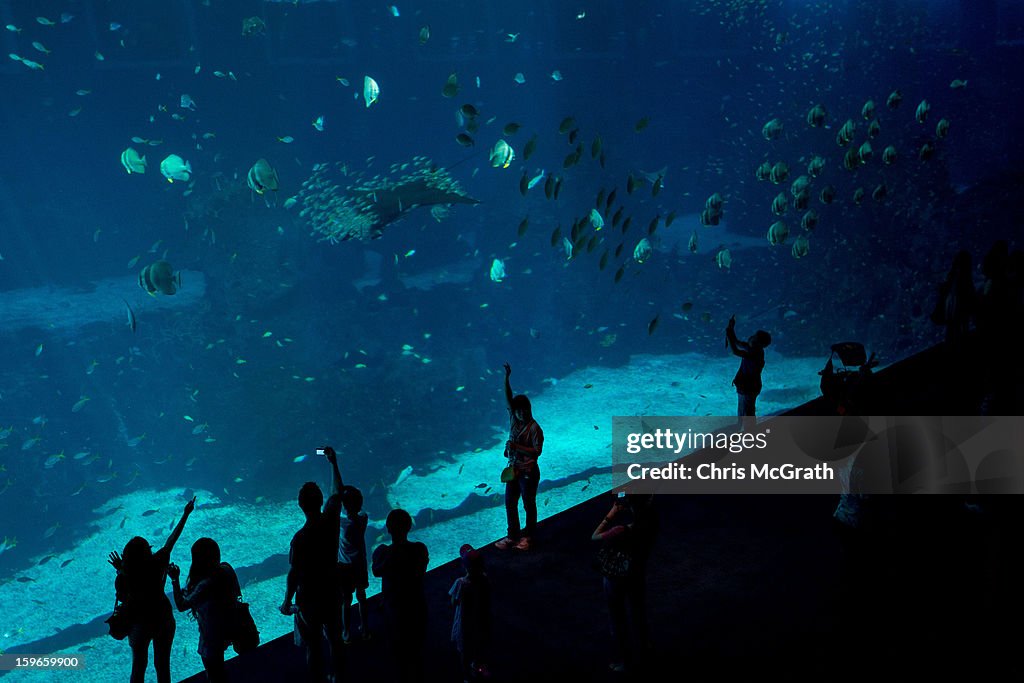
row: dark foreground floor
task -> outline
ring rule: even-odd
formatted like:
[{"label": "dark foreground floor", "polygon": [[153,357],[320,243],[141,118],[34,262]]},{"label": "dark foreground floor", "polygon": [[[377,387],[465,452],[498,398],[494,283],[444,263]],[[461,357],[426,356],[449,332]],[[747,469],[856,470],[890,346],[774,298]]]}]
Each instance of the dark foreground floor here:
[{"label": "dark foreground floor", "polygon": [[[641,659],[642,668],[630,674],[612,673],[607,666],[612,657],[607,614],[590,534],[611,505],[607,493],[540,523],[536,548],[528,552],[484,550],[494,601],[493,681],[705,680],[709,681],[796,680],[1005,680],[1020,676],[1021,553],[1018,497],[965,501],[947,496],[893,497],[885,503],[885,526],[862,539],[841,537],[832,520],[833,496],[659,496],[660,532],[648,575],[649,615],[654,648]],[[877,391],[865,413],[896,415],[970,414],[970,392],[949,382],[940,350],[929,351],[879,373]],[[428,573],[426,581],[431,617],[425,666],[426,681],[460,681],[456,656],[448,638],[451,621],[446,592],[460,571],[453,561]],[[303,681],[305,658],[288,635],[228,663],[232,681]],[[344,681],[394,681],[393,660],[380,628],[379,602],[373,599],[377,638],[348,647]],[[811,415],[828,409],[814,401],[794,412]]]}]

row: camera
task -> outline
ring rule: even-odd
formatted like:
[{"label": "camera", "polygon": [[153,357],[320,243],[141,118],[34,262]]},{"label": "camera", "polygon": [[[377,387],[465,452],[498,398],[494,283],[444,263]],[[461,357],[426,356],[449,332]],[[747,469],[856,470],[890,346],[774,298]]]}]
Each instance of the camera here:
[{"label": "camera", "polygon": [[619,491],[617,494],[617,500],[621,500],[620,501],[625,499],[626,493],[625,491]]},{"label": "camera", "polygon": [[317,448],[316,451],[316,455],[321,456],[325,456],[325,449],[323,448]]}]

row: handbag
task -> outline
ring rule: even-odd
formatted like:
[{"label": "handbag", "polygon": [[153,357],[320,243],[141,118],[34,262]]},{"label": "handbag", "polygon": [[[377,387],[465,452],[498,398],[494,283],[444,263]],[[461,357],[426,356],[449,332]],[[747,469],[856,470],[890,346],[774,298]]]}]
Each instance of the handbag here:
[{"label": "handbag", "polygon": [[239,600],[232,605],[230,620],[230,631],[232,647],[236,653],[240,655],[253,650],[257,648],[260,642],[260,633],[253,619],[248,604]]},{"label": "handbag", "polygon": [[629,554],[618,548],[609,545],[605,545],[600,548],[598,552],[598,568],[602,575],[609,578],[622,578],[628,575],[631,562],[631,558]]},{"label": "handbag", "polygon": [[105,620],[108,625],[108,632],[110,636],[117,640],[122,640],[128,636],[133,626],[133,621],[126,606],[115,598],[115,604],[112,615]]},{"label": "handbag", "polygon": [[503,483],[510,483],[516,479],[516,471],[511,465],[504,468],[503,469],[500,476],[500,481]]}]

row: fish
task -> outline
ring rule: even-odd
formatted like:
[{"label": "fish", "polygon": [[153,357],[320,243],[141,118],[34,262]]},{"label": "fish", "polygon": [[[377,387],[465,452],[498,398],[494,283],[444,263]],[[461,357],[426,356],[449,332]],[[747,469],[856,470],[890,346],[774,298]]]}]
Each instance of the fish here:
[{"label": "fish", "polygon": [[45,530],[42,535],[43,538],[51,538],[56,532],[60,526],[59,521],[52,526]]},{"label": "fish", "polygon": [[425,25],[420,28],[419,33],[419,44],[423,45],[429,40],[430,36],[430,25]]},{"label": "fish", "polygon": [[137,330],[137,320],[133,310],[126,300],[122,299],[123,303],[124,303],[128,318],[127,323],[133,333]]},{"label": "fish", "polygon": [[773,214],[780,216],[784,214],[788,208],[788,195],[784,192],[780,192],[773,200],[771,208]]},{"label": "fish", "polygon": [[624,274],[625,266],[620,266],[617,270],[614,276],[614,281],[616,284],[620,282]]},{"label": "fish", "polygon": [[524,161],[528,160],[535,150],[537,142],[537,135],[534,135],[525,145],[523,151],[523,159]]},{"label": "fish", "polygon": [[159,292],[165,295],[174,295],[181,286],[181,271],[175,272],[169,261],[159,260],[143,268],[139,275],[138,281],[141,288],[152,296]]},{"label": "fish", "polygon": [[762,134],[765,140],[773,140],[778,139],[781,137],[784,130],[784,124],[779,118],[774,118],[765,123],[762,129]]},{"label": "fish", "polygon": [[823,170],[826,164],[826,162],[824,158],[815,154],[808,163],[807,172],[810,177],[815,178],[819,176]]},{"label": "fish", "polygon": [[262,196],[266,190],[270,190],[274,192],[278,191],[279,185],[279,181],[277,172],[265,159],[261,158],[249,169],[247,176],[247,183],[251,190]]},{"label": "fish", "polygon": [[950,121],[945,118],[941,118],[937,123],[935,133],[937,139],[944,139],[948,134],[949,129],[950,125]]},{"label": "fish", "polygon": [[403,482],[412,474],[413,470],[413,466],[407,466],[400,472],[395,481],[392,485],[392,488],[399,486]]},{"label": "fish", "polygon": [[187,182],[191,179],[192,169],[190,163],[185,161],[178,155],[172,154],[166,157],[160,164],[161,173],[168,181],[172,183],[176,180]]},{"label": "fish", "polygon": [[789,229],[784,221],[779,220],[774,222],[769,228],[767,234],[767,238],[770,244],[775,245],[784,243],[789,233]]},{"label": "fish", "polygon": [[924,98],[919,104],[915,112],[915,120],[919,123],[925,123],[926,120],[931,108],[930,103]]},{"label": "fish", "polygon": [[464,147],[469,147],[475,145],[475,140],[468,134],[463,132],[456,135],[456,140],[458,144]]},{"label": "fish", "polygon": [[856,125],[851,118],[847,120],[836,134],[836,142],[838,146],[843,147],[847,146],[852,140],[856,129]]},{"label": "fish", "polygon": [[473,104],[467,103],[461,106],[459,111],[464,117],[471,118],[475,118],[479,116],[479,112]]},{"label": "fish", "polygon": [[517,232],[517,236],[523,236],[527,232],[529,220],[528,216],[523,218],[518,227]]},{"label": "fish", "polygon": [[657,328],[660,321],[660,314],[658,314],[650,321],[647,328],[648,330],[648,336],[652,335]]},{"label": "fish", "polygon": [[122,152],[120,159],[123,166],[128,174],[137,173],[142,174],[146,173],[147,163],[144,155],[140,156],[134,148],[129,147]]},{"label": "fish", "polygon": [[823,126],[827,118],[827,113],[825,108],[820,104],[815,104],[808,112],[806,116],[806,121],[809,126],[814,127],[818,127]]},{"label": "fish", "polygon": [[503,128],[503,134],[507,136],[514,135],[521,127],[520,123],[511,122],[506,124]]},{"label": "fish", "polygon": [[653,248],[650,241],[646,236],[639,241],[634,249],[633,255],[634,259],[637,263],[641,264],[648,260],[653,253]]},{"label": "fish", "polygon": [[643,117],[636,122],[634,126],[634,131],[639,132],[643,131],[648,126],[650,121],[648,117]]},{"label": "fish", "polygon": [[37,41],[33,41],[31,44],[33,48],[40,52],[44,54],[51,54],[52,51],[46,48],[41,42]]},{"label": "fish", "polygon": [[378,100],[380,89],[376,81],[371,76],[365,75],[364,80],[363,95],[365,106],[368,108]]},{"label": "fish", "polygon": [[12,24],[7,24],[5,27],[7,30],[12,32],[19,33],[23,30],[22,29]]},{"label": "fish", "polygon": [[603,218],[597,210],[592,208],[588,217],[591,225],[594,227],[595,231],[601,230],[604,226],[604,222]]},{"label": "fish", "polygon": [[526,81],[524,74],[522,72],[518,72],[513,76],[513,80],[516,84],[523,85]]},{"label": "fish", "polygon": [[875,114],[875,105],[874,100],[870,99],[865,102],[862,108],[861,112],[862,116],[865,120],[870,120],[874,118]]},{"label": "fish", "polygon": [[323,132],[324,130],[325,119],[323,115],[319,115],[313,120],[312,125],[318,132]]},{"label": "fish", "polygon": [[90,399],[88,396],[83,396],[72,406],[72,412],[76,413],[80,411]]},{"label": "fish", "polygon": [[63,561],[59,566],[59,568],[63,569],[64,568],[74,561],[75,558],[70,558],[70,559]]},{"label": "fish", "polygon": [[455,97],[459,90],[459,86],[456,73],[452,72],[448,77],[445,84],[442,89],[442,95],[447,98]]},{"label": "fish", "polygon": [[556,69],[551,72],[550,76],[552,80],[558,82],[564,79],[560,71]]},{"label": "fish", "polygon": [[141,514],[142,517],[146,517],[151,516],[159,512],[159,509],[148,509]]},{"label": "fish", "polygon": [[146,435],[145,433],[141,435],[127,440],[126,443],[129,447],[136,447],[145,439]]},{"label": "fish", "polygon": [[656,215],[650,222],[648,226],[648,230],[647,231],[649,236],[653,236],[656,230],[660,220],[660,215]]},{"label": "fish", "polygon": [[966,88],[968,84],[967,80],[955,79],[950,82],[950,89],[955,90]]},{"label": "fish", "polygon": [[715,263],[719,268],[728,270],[731,269],[731,263],[732,263],[730,250],[726,248],[722,248],[715,254]]},{"label": "fish", "polygon": [[282,143],[287,144],[294,142],[294,137],[289,135],[281,137],[277,137],[277,140]]},{"label": "fish", "polygon": [[819,218],[817,212],[811,208],[801,217],[801,227],[807,231],[811,231],[815,229],[818,223]]},{"label": "fish", "polygon": [[836,188],[830,184],[822,189],[819,195],[819,199],[822,204],[831,204],[836,196]]},{"label": "fish", "polygon": [[179,107],[184,108],[194,111],[196,110],[196,103],[190,95],[186,94],[182,94],[179,99]]},{"label": "fish", "polygon": [[515,158],[515,153],[511,146],[504,140],[498,140],[495,144],[490,153],[489,158],[492,167],[507,169],[511,163]]},{"label": "fish", "polygon": [[900,89],[895,89],[897,90],[892,91],[888,97],[886,102],[886,106],[891,110],[895,109],[899,107],[903,99]]},{"label": "fish", "polygon": [[691,235],[688,242],[688,250],[692,253],[696,253],[698,250],[698,235],[696,230],[694,230]]},{"label": "fish", "polygon": [[54,26],[55,22],[45,17],[41,16],[36,16],[36,22],[40,24],[46,26]]},{"label": "fish", "polygon": [[492,262],[490,269],[490,278],[493,282],[500,283],[507,275],[504,263],[501,259],[495,258]]},{"label": "fish", "polygon": [[42,343],[40,343],[37,347],[34,353],[36,357],[40,356],[42,352],[44,347]]}]

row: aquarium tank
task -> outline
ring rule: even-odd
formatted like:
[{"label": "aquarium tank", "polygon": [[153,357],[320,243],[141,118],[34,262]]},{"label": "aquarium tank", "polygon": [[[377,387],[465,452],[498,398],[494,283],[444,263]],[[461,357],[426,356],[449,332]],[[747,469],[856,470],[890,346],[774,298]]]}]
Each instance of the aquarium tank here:
[{"label": "aquarium tank", "polygon": [[[304,521],[295,496],[307,480],[330,486],[330,467],[316,448],[336,448],[343,480],[364,492],[369,550],[387,539],[382,522],[393,507],[408,510],[435,566],[505,535],[502,471],[509,427],[503,365],[510,364],[512,390],[527,395],[545,435],[538,506],[542,520],[610,488],[613,415],[735,416],[735,359],[724,340],[732,315],[740,338],[770,332],[758,415],[779,413],[820,395],[818,374],[835,342],[860,341],[885,367],[943,339],[930,314],[954,255],[964,248],[979,259],[996,238],[1020,247],[1023,138],[1016,132],[1021,73],[1002,57],[1024,41],[1024,5],[1010,0],[713,0],[521,2],[298,0],[2,0],[0,232],[0,651],[80,654],[90,661],[76,681],[127,679],[131,658],[127,643],[107,636],[115,573],[107,558],[137,535],[159,549],[193,496],[197,504],[171,557],[187,571],[194,539],[212,536],[235,569],[264,640],[289,632],[292,621],[280,615],[291,537]],[[171,665],[175,680],[201,670],[194,624],[179,613]],[[14,671],[9,680],[50,680],[51,672]]]}]

